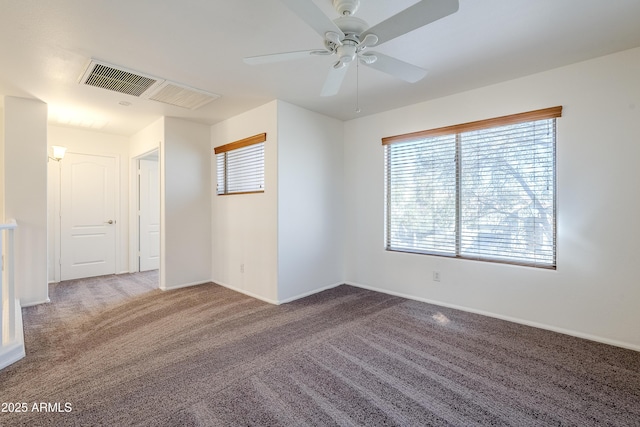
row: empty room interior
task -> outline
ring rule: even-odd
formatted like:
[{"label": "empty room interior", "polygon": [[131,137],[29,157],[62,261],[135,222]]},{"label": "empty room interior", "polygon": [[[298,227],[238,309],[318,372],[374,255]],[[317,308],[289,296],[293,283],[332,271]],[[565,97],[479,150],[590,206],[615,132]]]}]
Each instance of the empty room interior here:
[{"label": "empty room interior", "polygon": [[563,0],[248,0],[28,1],[0,0],[0,247],[2,251],[0,335],[0,425],[386,425],[639,426],[640,415],[640,0]]}]

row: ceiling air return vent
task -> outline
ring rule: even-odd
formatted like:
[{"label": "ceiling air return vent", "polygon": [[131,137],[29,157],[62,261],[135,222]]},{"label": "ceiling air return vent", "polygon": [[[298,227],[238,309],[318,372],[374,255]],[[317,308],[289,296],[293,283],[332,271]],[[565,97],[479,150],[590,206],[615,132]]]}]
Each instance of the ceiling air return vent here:
[{"label": "ceiling air return vent", "polygon": [[100,61],[91,60],[80,78],[79,83],[156,101],[194,110],[220,97],[219,95],[192,88],[149,75],[144,74]]},{"label": "ceiling air return vent", "polygon": [[148,96],[149,99],[189,109],[196,109],[220,97],[218,95],[214,94],[166,81],[155,89]]},{"label": "ceiling air return vent", "polygon": [[146,76],[139,73],[92,60],[81,77],[81,83],[134,96],[139,97],[159,82],[159,80],[150,76]]}]

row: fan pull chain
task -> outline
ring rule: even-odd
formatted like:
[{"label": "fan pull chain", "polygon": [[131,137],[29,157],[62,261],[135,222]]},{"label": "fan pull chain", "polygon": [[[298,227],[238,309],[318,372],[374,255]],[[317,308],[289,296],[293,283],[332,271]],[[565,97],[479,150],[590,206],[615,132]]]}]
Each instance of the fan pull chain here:
[{"label": "fan pull chain", "polygon": [[355,112],[360,114],[361,110],[359,104],[359,58],[356,58],[356,107]]}]

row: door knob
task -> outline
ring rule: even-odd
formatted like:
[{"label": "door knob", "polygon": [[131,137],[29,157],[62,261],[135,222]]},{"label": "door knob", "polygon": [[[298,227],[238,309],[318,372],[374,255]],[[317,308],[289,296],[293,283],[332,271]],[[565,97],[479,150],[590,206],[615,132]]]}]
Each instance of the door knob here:
[{"label": "door knob", "polygon": [[112,220],[110,220],[105,223],[107,224],[111,224],[109,225],[114,224],[114,221]]}]

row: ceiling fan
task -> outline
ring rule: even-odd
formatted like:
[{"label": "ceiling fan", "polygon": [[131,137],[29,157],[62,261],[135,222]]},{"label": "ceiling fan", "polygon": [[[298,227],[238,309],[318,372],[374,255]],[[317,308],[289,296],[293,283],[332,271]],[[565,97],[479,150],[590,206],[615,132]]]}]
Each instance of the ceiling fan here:
[{"label": "ceiling fan", "polygon": [[263,55],[244,58],[245,64],[256,65],[302,58],[312,55],[336,55],[338,59],[331,68],[321,91],[321,96],[331,96],[337,94],[351,62],[358,60],[362,64],[386,73],[411,83],[421,80],[428,73],[425,69],[377,52],[367,50],[456,12],[459,7],[458,0],[422,0],[393,16],[370,28],[366,22],[354,16],[360,4],[360,0],[333,0],[333,5],[340,16],[333,20],[326,16],[312,0],[279,0],[324,38],[324,49],[307,50]]}]

